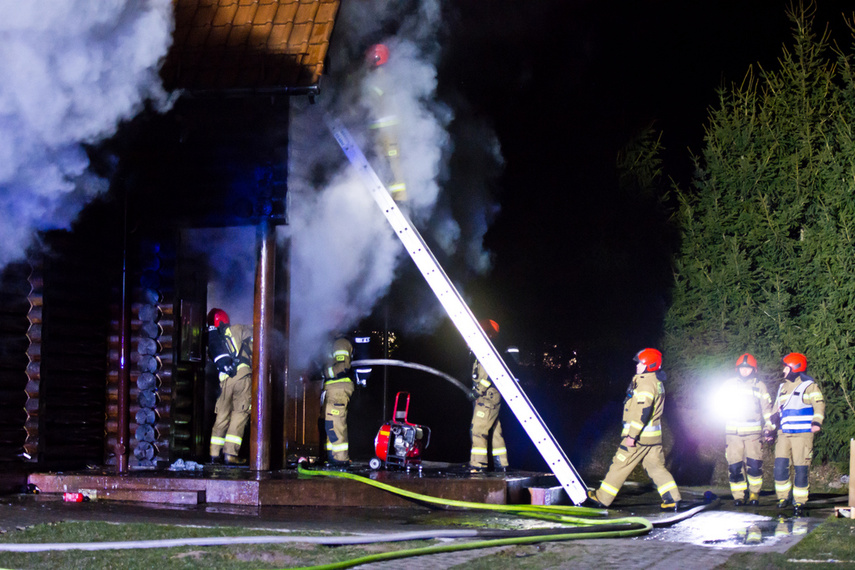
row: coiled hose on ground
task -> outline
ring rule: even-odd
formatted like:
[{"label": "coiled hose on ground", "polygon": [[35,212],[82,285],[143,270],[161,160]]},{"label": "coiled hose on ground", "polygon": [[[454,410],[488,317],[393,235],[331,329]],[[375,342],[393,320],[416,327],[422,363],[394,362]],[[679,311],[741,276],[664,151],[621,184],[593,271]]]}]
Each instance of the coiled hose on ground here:
[{"label": "coiled hose on ground", "polygon": [[488,510],[562,523],[572,527],[532,530],[479,531],[478,537],[499,536],[488,540],[434,546],[373,554],[340,562],[304,568],[299,570],[328,570],[352,567],[358,565],[408,557],[494,547],[589,538],[613,538],[637,536],[648,532],[654,527],[650,521],[641,517],[603,518],[608,511],[584,507],[557,505],[502,505],[443,499],[415,493],[348,472],[311,470],[305,468],[300,464],[297,471],[302,475],[334,477],[352,480],[372,486],[421,503],[446,508]]},{"label": "coiled hose on ground", "polygon": [[642,517],[605,518],[607,510],[563,505],[502,505],[443,499],[416,493],[351,473],[336,471],[308,470],[300,463],[298,473],[305,476],[321,476],[343,478],[370,485],[420,503],[445,508],[487,510],[562,523],[570,527],[520,530],[482,529],[450,529],[337,537],[286,536],[213,537],[112,542],[25,544],[0,544],[0,551],[17,552],[37,552],[75,550],[101,550],[180,547],[185,546],[224,546],[242,544],[258,544],[309,543],[327,545],[348,545],[415,540],[440,539],[487,539],[454,544],[439,545],[374,554],[339,562],[303,568],[302,570],[327,570],[352,567],[362,564],[417,556],[486,548],[588,538],[615,538],[636,536],[647,533],[655,526],[667,526],[688,518],[701,511],[719,505],[718,499],[654,523]]}]

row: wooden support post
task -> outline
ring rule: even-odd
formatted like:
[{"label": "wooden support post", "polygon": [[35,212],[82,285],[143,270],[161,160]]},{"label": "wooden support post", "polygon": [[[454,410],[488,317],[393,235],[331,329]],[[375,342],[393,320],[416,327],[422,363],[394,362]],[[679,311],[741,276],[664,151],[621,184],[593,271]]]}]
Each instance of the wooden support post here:
[{"label": "wooden support post", "polygon": [[129,427],[130,399],[131,367],[131,309],[130,286],[128,279],[128,268],[127,205],[128,199],[126,193],[123,233],[123,263],[121,281],[121,290],[119,326],[120,347],[118,385],[117,414],[118,423],[116,444],[114,449],[117,473],[128,472],[130,439]]},{"label": "wooden support post", "polygon": [[251,417],[250,468],[259,471],[270,469],[270,391],[271,387],[270,364],[270,332],[273,326],[275,271],[275,226],[266,218],[260,223],[258,232],[259,254],[256,270],[253,333],[252,408]]}]

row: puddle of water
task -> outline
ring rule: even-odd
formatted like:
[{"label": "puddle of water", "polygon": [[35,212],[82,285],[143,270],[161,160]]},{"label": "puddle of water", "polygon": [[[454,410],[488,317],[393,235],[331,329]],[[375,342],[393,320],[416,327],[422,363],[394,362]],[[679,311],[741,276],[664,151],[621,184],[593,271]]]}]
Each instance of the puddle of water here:
[{"label": "puddle of water", "polygon": [[786,536],[804,535],[814,529],[823,520],[806,517],[780,517],[776,518],[749,513],[726,511],[711,511],[701,513],[671,527],[656,529],[643,539],[669,542],[678,542],[717,548],[730,548],[773,544]]}]

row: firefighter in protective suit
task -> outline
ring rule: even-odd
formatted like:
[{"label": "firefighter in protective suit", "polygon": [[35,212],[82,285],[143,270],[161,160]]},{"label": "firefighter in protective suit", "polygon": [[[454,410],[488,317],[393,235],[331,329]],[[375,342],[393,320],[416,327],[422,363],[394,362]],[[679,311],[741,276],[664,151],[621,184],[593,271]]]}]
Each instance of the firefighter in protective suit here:
[{"label": "firefighter in protective suit", "polygon": [[384,66],[389,61],[390,53],[388,47],[383,44],[372,45],[366,54],[366,61],[369,66],[369,73],[363,84],[369,96],[364,100],[368,101],[372,120],[369,126],[374,135],[378,155],[385,158],[385,163],[381,169],[385,175],[384,181],[395,202],[404,202],[407,198],[406,185],[404,181],[403,168],[401,163],[398,132],[399,120],[393,101],[392,89],[393,91],[392,77],[387,75]]},{"label": "firefighter in protective suit", "polygon": [[[824,418],[825,405],[823,395],[816,381],[810,376],[806,374],[807,360],[803,353],[791,353],[782,358],[784,366],[783,371],[785,378],[778,390],[775,407],[780,422],[777,437],[774,472],[776,493],[778,500],[778,508],[788,507],[791,491],[794,510],[796,515],[800,513],[809,496],[809,469],[812,458],[812,451],[814,434],[820,431]],[[789,466],[791,458],[794,468],[794,477],[791,483]]]},{"label": "firefighter in protective suit", "polygon": [[736,507],[744,504],[746,491],[748,493],[748,505],[759,506],[759,495],[762,485],[763,476],[762,465],[762,439],[769,440],[773,439],[772,408],[771,398],[764,384],[757,377],[757,362],[753,355],[746,353],[738,357],[735,364],[738,376],[727,380],[722,387],[722,397],[718,403],[726,408],[727,417],[725,426],[726,442],[726,459],[728,464],[730,487]]},{"label": "firefighter in protective suit", "polygon": [[349,402],[353,394],[355,387],[351,374],[351,363],[353,352],[353,346],[347,338],[339,336],[334,342],[328,355],[324,371],[324,392],[323,397],[324,427],[327,438],[326,447],[328,454],[328,465],[335,467],[346,467],[350,465],[347,421],[347,413]]},{"label": "firefighter in protective suit", "polygon": [[[481,363],[475,360],[472,371],[473,387],[470,395],[474,400],[474,407],[470,430],[471,434],[471,451],[469,469],[471,473],[478,473],[486,471],[488,466],[490,447],[492,448],[493,466],[496,471],[507,472],[508,464],[507,449],[503,438],[501,423],[498,418],[501,407],[502,399],[501,395],[488,376]],[[498,334],[499,326],[495,321],[487,320],[481,323],[482,327],[489,338],[493,338]]]},{"label": "firefighter in protective suit", "polygon": [[220,394],[216,402],[215,411],[216,417],[210,440],[210,454],[212,462],[218,462],[222,451],[224,463],[228,465],[243,465],[247,461],[238,457],[244,431],[250,415],[251,397],[252,327],[244,325],[230,325],[228,314],[221,309],[215,308],[210,311],[208,317],[208,354],[217,368],[220,385]]},{"label": "firefighter in protective suit", "polygon": [[665,459],[662,447],[662,433],[661,420],[663,415],[665,394],[664,384],[665,374],[661,369],[662,353],[654,348],[646,348],[635,355],[637,373],[632,379],[624,405],[622,439],[611,466],[599,489],[588,491],[588,504],[607,508],[613,501],[625,480],[640,462],[655,484],[662,499],[661,510],[676,510],[682,497],[672,476],[665,466]]}]

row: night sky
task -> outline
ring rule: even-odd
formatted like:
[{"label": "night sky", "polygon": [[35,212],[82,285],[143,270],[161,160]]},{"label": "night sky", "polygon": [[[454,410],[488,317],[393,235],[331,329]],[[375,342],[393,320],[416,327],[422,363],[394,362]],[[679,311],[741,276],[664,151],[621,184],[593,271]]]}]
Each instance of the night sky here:
[{"label": "night sky", "polygon": [[[773,67],[792,34],[784,0],[743,1],[611,1],[543,0],[524,3],[507,0],[457,0],[446,4],[437,96],[453,105],[456,119],[448,129],[456,136],[476,119],[490,126],[499,138],[504,164],[491,189],[500,209],[483,241],[493,260],[492,270],[480,276],[431,247],[476,314],[498,320],[503,330],[495,344],[500,348],[514,344],[533,353],[555,346],[565,360],[562,372],[530,368],[521,375],[528,396],[573,461],[578,464],[597,439],[618,421],[623,392],[635,368],[631,357],[642,348],[658,344],[669,299],[671,256],[677,245],[677,230],[668,221],[668,201],[660,208],[652,196],[641,196],[618,187],[615,166],[617,153],[635,135],[650,125],[663,133],[665,174],[686,189],[692,179],[691,151],[700,154],[708,108],[717,102],[717,89],[742,80],[750,65]],[[432,426],[435,440],[428,459],[466,460],[470,406],[454,389],[432,380],[398,381],[400,373],[390,372],[389,398],[400,388],[413,392],[413,421]],[[456,331],[447,321],[426,338],[405,334],[397,358],[423,363],[465,380],[472,362]],[[372,319],[403,331],[413,297],[431,297],[425,282],[407,259],[388,299],[378,305]],[[538,458],[518,424],[504,408],[503,423],[515,466],[539,468]],[[855,2],[824,1],[815,21],[834,23],[834,38],[849,41],[840,13],[855,10]],[[378,412],[380,377],[375,376],[366,392],[355,399],[356,414],[373,418]],[[453,162],[446,195],[465,194],[465,165]],[[582,392],[558,389],[570,375],[578,373],[586,384]],[[576,350],[579,370],[568,370],[566,363]],[[358,426],[367,431],[353,440],[369,439],[372,427]],[[435,303],[419,305],[420,310],[439,310]]]},{"label": "night sky", "polygon": [[[651,199],[627,194],[617,187],[614,168],[616,153],[634,134],[651,124],[663,133],[665,172],[685,188],[691,178],[690,150],[700,153],[708,107],[716,102],[716,88],[742,80],[750,65],[774,66],[784,44],[792,39],[785,0],[688,2],[675,0],[613,1],[543,0],[532,2],[462,0],[453,3],[440,71],[440,96],[462,93],[470,113],[486,119],[497,132],[506,163],[494,193],[502,208],[484,243],[494,256],[494,268],[486,278],[467,286],[474,309],[498,314],[513,337],[585,347],[613,347],[620,355],[656,343],[668,300],[670,255],[676,234]],[[855,9],[853,2],[823,1],[816,22],[834,22],[837,40],[848,42],[840,13]]]},{"label": "night sky", "polygon": [[[635,134],[652,124],[662,135],[665,174],[685,189],[692,183],[692,155],[701,153],[708,108],[716,103],[718,89],[742,80],[751,65],[773,68],[792,35],[784,0],[661,1],[608,1],[542,0],[524,3],[507,0],[456,0],[448,11],[439,76],[439,97],[457,102],[456,117],[474,117],[490,125],[498,135],[505,164],[495,183],[494,196],[501,209],[483,240],[494,261],[491,272],[475,278],[460,267],[440,259],[449,275],[459,284],[475,315],[496,318],[503,328],[496,346],[515,344],[534,353],[552,347],[564,357],[564,370],[529,369],[521,374],[526,393],[577,467],[606,431],[617,426],[623,393],[634,370],[632,356],[644,346],[657,346],[669,300],[671,256],[677,245],[677,229],[668,222],[669,201],[658,207],[654,198],[619,189],[615,168],[616,154]],[[466,460],[469,405],[454,390],[437,382],[390,384],[390,391],[405,389],[414,392],[413,421],[433,426],[435,442],[428,459]],[[429,339],[407,338],[398,357],[428,364],[464,379],[471,361],[448,322]],[[541,469],[540,459],[507,408],[502,410],[504,430],[514,466]],[[414,287],[425,287],[411,266],[393,286],[391,303],[381,305],[375,315],[404,314]],[[838,42],[851,42],[840,13],[855,11],[855,2],[824,1],[815,18],[820,28],[828,21]],[[558,389],[575,373],[586,382],[581,392]],[[579,368],[569,370],[565,364],[575,350]],[[366,407],[375,393],[356,404]]]}]

